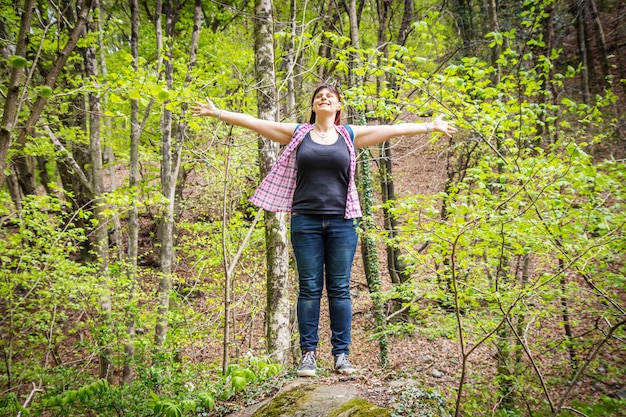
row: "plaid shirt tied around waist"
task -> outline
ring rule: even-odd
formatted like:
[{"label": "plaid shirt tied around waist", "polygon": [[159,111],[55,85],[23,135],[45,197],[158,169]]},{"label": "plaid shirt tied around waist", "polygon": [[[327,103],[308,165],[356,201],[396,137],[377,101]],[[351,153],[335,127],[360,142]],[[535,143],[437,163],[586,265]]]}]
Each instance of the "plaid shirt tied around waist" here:
[{"label": "plaid shirt tied around waist", "polygon": [[[290,142],[279,157],[274,165],[249,200],[253,204],[270,212],[291,212],[296,183],[297,168],[296,163],[296,150],[308,132],[313,129],[314,124],[301,124],[296,128]],[[337,129],[340,137],[344,140],[348,149],[350,158],[349,175],[349,183],[344,217],[348,219],[362,216],[358,194],[355,182],[356,162],[356,150],[346,126],[338,125]]]}]

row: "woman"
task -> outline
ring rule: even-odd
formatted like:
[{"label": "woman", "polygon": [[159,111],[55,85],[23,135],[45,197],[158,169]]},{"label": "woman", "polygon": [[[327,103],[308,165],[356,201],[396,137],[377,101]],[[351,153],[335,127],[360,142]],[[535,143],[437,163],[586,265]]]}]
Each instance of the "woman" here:
[{"label": "woman", "polygon": [[356,370],[348,359],[351,336],[352,309],[350,295],[350,274],[358,239],[356,229],[361,212],[354,178],[356,167],[356,148],[374,145],[398,136],[406,136],[438,131],[450,136],[457,131],[451,124],[438,118],[431,123],[413,123],[372,126],[340,126],[341,99],[336,87],[322,84],[314,91],[311,102],[311,115],[309,124],[286,123],[263,120],[245,114],[220,110],[208,98],[206,103],[197,102],[191,109],[193,116],[213,116],[227,123],[250,129],[271,140],[287,146],[272,169],[249,200],[267,211],[291,212],[291,239],[298,270],[299,287],[297,313],[302,360],[297,372],[298,376],[316,376],[316,355],[321,296],[325,284],[329,303],[332,353],[336,372],[349,375]]}]

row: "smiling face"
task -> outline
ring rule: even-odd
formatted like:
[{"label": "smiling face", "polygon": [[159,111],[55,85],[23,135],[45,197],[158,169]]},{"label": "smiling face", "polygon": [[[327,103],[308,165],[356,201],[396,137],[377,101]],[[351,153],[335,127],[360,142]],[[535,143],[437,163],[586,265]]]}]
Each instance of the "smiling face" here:
[{"label": "smiling face", "polygon": [[335,111],[340,109],[340,103],[339,98],[336,93],[326,88],[321,88],[314,97],[312,102],[313,110],[317,112],[323,109]]},{"label": "smiling face", "polygon": [[317,88],[314,93],[311,102],[311,116],[310,123],[315,123],[316,117],[318,113],[325,116],[329,114],[334,117],[334,123],[339,124],[341,109],[341,101],[339,93],[333,86],[327,85],[322,85]]}]

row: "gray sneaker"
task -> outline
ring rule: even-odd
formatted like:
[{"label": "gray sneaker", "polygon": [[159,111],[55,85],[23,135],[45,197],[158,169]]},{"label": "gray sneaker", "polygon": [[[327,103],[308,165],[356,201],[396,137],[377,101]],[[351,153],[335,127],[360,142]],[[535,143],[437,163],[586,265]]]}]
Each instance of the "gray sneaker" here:
[{"label": "gray sneaker", "polygon": [[347,354],[341,353],[335,357],[335,371],[341,374],[349,375],[355,372],[356,370],[350,362]]},{"label": "gray sneaker", "polygon": [[316,362],[315,351],[308,351],[304,353],[300,366],[297,370],[297,375],[300,376],[312,377],[316,375]]}]

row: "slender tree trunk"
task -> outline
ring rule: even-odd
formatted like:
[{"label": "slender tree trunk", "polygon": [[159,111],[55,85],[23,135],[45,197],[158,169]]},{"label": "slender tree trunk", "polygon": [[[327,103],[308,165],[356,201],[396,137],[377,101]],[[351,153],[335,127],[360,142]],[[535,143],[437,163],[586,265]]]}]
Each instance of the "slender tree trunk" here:
[{"label": "slender tree trunk", "polygon": [[[172,143],[173,134],[172,129],[172,113],[167,107],[169,100],[163,102],[161,122],[162,139],[161,146],[161,190],[165,199],[161,214],[161,250],[160,255],[161,271],[158,290],[159,298],[155,331],[155,347],[158,352],[162,351],[167,332],[169,307],[174,258],[175,225],[174,221],[176,185],[180,166],[180,143]],[[164,64],[165,81],[168,89],[172,89],[173,83],[173,46],[174,12],[170,1],[166,0],[164,7],[166,34],[169,40],[166,51],[167,57]]]},{"label": "slender tree trunk", "polygon": [[[129,306],[133,305],[135,298],[135,289],[137,278],[138,234],[139,230],[138,219],[138,208],[134,197],[129,208],[128,231],[127,274],[130,283],[128,296]],[[140,137],[139,114],[139,102],[135,99],[130,99],[130,150],[129,187],[131,192],[135,192],[139,184],[139,141]],[[124,362],[122,380],[124,384],[131,383],[133,376],[132,362],[134,358],[135,349],[134,345],[136,332],[135,316],[132,307],[127,307],[126,312],[126,323],[128,335],[128,340],[124,346]],[[139,60],[138,48],[139,44],[139,7],[138,0],[130,0],[131,20],[131,54],[133,59],[132,66],[134,70],[138,70]]]},{"label": "slender tree trunk", "polygon": [[461,39],[463,43],[463,56],[473,56],[474,52],[475,26],[471,0],[455,0],[451,2],[451,7],[457,18],[456,22],[460,32]]},{"label": "slender tree trunk", "polygon": [[[393,162],[390,141],[385,141],[380,146],[380,163],[379,168],[381,187],[381,199],[383,204],[395,200],[395,188],[393,176]],[[395,284],[400,284],[410,280],[410,274],[407,272],[405,263],[401,260],[402,252],[392,244],[387,244],[386,249],[388,266],[387,267],[391,282]],[[398,235],[397,226],[397,221],[386,206],[383,209],[384,223],[385,229],[388,234],[388,238],[392,240]]]},{"label": "slender tree trunk", "polygon": [[18,213],[21,212],[22,206],[21,204],[22,196],[17,177],[13,170],[11,170],[9,175],[6,178],[6,184],[11,198],[15,205],[16,210]]},{"label": "slender tree trunk", "polygon": [[[397,222],[384,203],[395,200],[395,188],[393,174],[393,161],[390,141],[384,141],[380,146],[380,163],[379,167],[382,202],[384,206],[383,210],[385,230],[387,231],[389,239],[393,240],[397,235]],[[392,244],[386,244],[387,266],[391,281],[395,284],[406,282],[410,277],[406,270],[406,265],[401,261],[402,252]],[[390,5],[388,0],[379,1],[378,6],[379,19],[378,38],[378,47],[387,57],[388,53],[387,43],[387,23],[390,18]],[[405,0],[403,16],[399,30],[397,44],[404,46],[413,16],[413,0]],[[379,92],[382,88],[383,82],[396,92],[394,96],[398,97],[398,87],[395,79],[391,74],[387,79],[378,77],[377,86]],[[390,120],[382,120],[383,124]]]},{"label": "slender tree trunk", "polygon": [[[525,288],[528,284],[529,280],[530,254],[525,254],[517,261],[522,264],[520,277],[519,279],[521,288]],[[516,337],[515,359],[516,373],[519,373],[524,365],[522,361],[524,349],[522,344]],[[516,334],[525,340],[526,330],[526,316],[521,312],[517,317],[517,327]]]},{"label": "slender tree trunk", "polygon": [[363,217],[360,225],[363,231],[361,238],[361,249],[364,269],[373,306],[373,314],[377,333],[379,333],[379,358],[380,366],[384,369],[388,367],[389,363],[389,344],[388,339],[384,331],[386,327],[386,317],[384,303],[381,297],[382,286],[376,241],[372,235],[375,225],[373,221],[373,209],[374,205],[373,190],[373,182],[371,177],[370,164],[371,155],[367,151],[362,151],[359,169],[359,188],[362,190],[360,199],[363,206]]},{"label": "slender tree trunk", "polygon": [[[389,366],[389,346],[388,339],[384,331],[386,324],[386,318],[383,301],[381,297],[381,277],[376,242],[371,233],[374,227],[373,218],[373,208],[374,204],[373,193],[373,182],[371,174],[370,161],[371,155],[365,149],[361,155],[359,166],[358,178],[363,215],[360,226],[363,231],[361,238],[361,250],[365,275],[373,305],[373,311],[376,329],[379,334],[379,363],[383,369]],[[356,0],[350,0],[349,7],[351,45],[358,51],[360,47],[359,26],[357,18]],[[361,82],[353,72],[350,72],[350,82],[352,86],[357,86]],[[357,123],[364,124],[366,119],[363,114],[351,114]],[[357,68],[361,66],[360,57],[356,54],[353,67]]]},{"label": "slender tree trunk", "polygon": [[578,1],[575,0],[570,2],[570,11],[574,16],[577,36],[579,56],[580,62],[582,63],[581,78],[583,97],[585,103],[589,104],[591,96],[589,81],[589,66],[587,48],[587,39],[585,23],[584,21],[585,17],[584,9]]},{"label": "slender tree trunk", "polygon": [[290,21],[291,35],[288,40],[286,47],[285,72],[287,75],[287,86],[285,112],[289,120],[296,121],[296,70],[296,46],[295,42],[298,35],[297,30],[297,0],[290,0]]},{"label": "slender tree trunk", "polygon": [[[611,87],[615,81],[613,72],[611,67],[605,32],[597,7],[596,0],[588,0],[591,17],[593,21],[596,32],[596,36],[594,38],[598,45],[600,62],[602,70],[601,79],[597,80],[600,89]],[[611,107],[616,120],[619,120],[621,111],[617,103],[613,103]],[[622,83],[622,91],[626,93],[626,83]],[[622,130],[618,129],[617,130],[618,135],[623,136]]]},{"label": "slender tree trunk", "polygon": [[[13,132],[17,124],[17,117],[19,110],[20,84],[21,84],[24,71],[24,67],[16,66],[12,66],[9,81],[7,88],[0,128],[0,189],[3,185],[6,177],[5,171],[8,153],[11,146]],[[36,2],[35,0],[26,0],[23,6],[19,30],[14,55],[25,58],[32,17],[34,13]],[[16,207],[20,205],[19,201]]]},{"label": "slender tree trunk", "polygon": [[[105,332],[101,341],[102,345],[100,355],[100,378],[107,379],[109,383],[113,383],[112,351],[108,336],[113,333],[111,326],[112,303],[108,288],[109,276],[108,249],[109,245],[108,232],[108,222],[104,213],[106,206],[102,196],[104,192],[102,154],[100,135],[100,101],[97,93],[88,93],[89,111],[89,125],[91,172],[94,196],[94,215],[97,225],[95,231],[96,241],[95,245],[99,260],[99,273],[103,288],[100,301],[101,315],[101,324]],[[95,48],[91,47],[85,51],[86,72],[88,77],[97,77],[97,62]]]},{"label": "slender tree trunk", "polygon": [[398,32],[397,43],[403,46],[407,43],[406,42],[414,17],[414,0],[404,0],[404,9],[403,16],[400,28]]},{"label": "slender tree trunk", "polygon": [[[231,133],[229,140],[224,173],[224,184],[222,206],[222,252],[225,278],[224,289],[224,322],[223,345],[222,372],[225,376],[227,371],[229,362],[229,345],[231,341],[230,332],[230,321],[232,314],[231,310],[232,278],[231,269],[229,263],[227,237],[227,227],[228,221],[227,204],[227,198],[228,194],[232,143],[232,135]],[[235,322],[232,327],[235,328]]]},{"label": "slender tree trunk", "polygon": [[[554,32],[554,3],[550,3],[546,5],[544,12],[545,16],[543,27],[543,36],[545,44],[543,52],[545,56],[549,57],[553,50],[555,37]],[[552,80],[554,77],[554,69],[553,65],[546,73],[546,79],[543,85],[545,86],[546,91],[550,93],[549,95],[541,95],[541,97],[545,97],[548,101],[553,100],[557,100],[558,92],[556,92]],[[555,143],[558,133],[554,133],[555,136],[549,139],[551,143]],[[544,119],[544,134],[548,134],[546,119]]]},{"label": "slender tree trunk", "polygon": [[[266,276],[267,296],[267,322],[266,326],[268,352],[277,363],[287,364],[289,357],[291,339],[290,330],[289,279],[288,273],[289,263],[287,225],[287,217],[285,213],[275,213],[265,212],[265,231],[267,270]],[[259,118],[269,120],[276,120],[277,114],[277,106],[275,80],[273,34],[274,34],[272,4],[272,0],[255,0],[255,31],[256,79],[260,87],[257,91]],[[271,167],[275,163],[279,153],[279,146],[263,138],[259,138],[259,146],[261,165],[261,174],[266,175]]]},{"label": "slender tree trunk", "polygon": [[[515,376],[511,368],[511,360],[514,349],[513,341],[511,338],[511,329],[504,320],[496,332],[496,371],[495,380],[499,394],[499,407],[501,410],[510,411],[514,410],[516,384],[514,378]],[[507,288],[511,285],[509,272],[511,263],[511,258],[510,251],[507,250],[507,234],[506,225],[504,222],[500,225],[498,250],[499,248],[498,263],[495,273],[493,289],[495,293],[499,293],[501,288]],[[501,154],[506,152],[499,132],[494,132],[497,149]],[[506,201],[507,197],[507,192],[494,186],[491,191],[494,195],[499,194],[500,201]],[[508,209],[504,204],[499,206],[497,215],[503,217],[507,214]],[[502,174],[506,166],[500,159],[495,168],[498,174]],[[502,311],[506,310],[502,307]]]},{"label": "slender tree trunk", "polygon": [[[445,197],[442,199],[441,216],[441,221],[447,221],[450,214],[448,207],[454,204],[456,199],[456,194],[453,190],[456,184],[462,182],[466,172],[471,162],[473,153],[479,146],[478,142],[460,145],[455,142],[453,137],[449,137],[447,145],[447,149],[456,149],[456,152],[447,152],[446,163],[446,179],[443,192]],[[452,310],[454,307],[451,296],[455,295],[453,285],[452,276],[450,268],[449,258],[445,257],[442,262],[445,273],[437,273],[437,281],[446,298],[440,302],[441,306],[446,310]],[[423,247],[425,249],[429,243],[425,243]]]},{"label": "slender tree trunk", "polygon": [[[567,295],[567,278],[564,272],[560,276],[560,283],[562,295],[560,300],[563,323],[563,328],[565,336],[565,340],[566,348],[570,357],[570,365],[574,373],[578,367],[578,359],[576,353],[576,351],[572,345],[573,341],[573,335],[572,324],[570,319],[569,304]],[[562,272],[565,270],[565,262],[561,259],[559,259],[559,268]],[[561,246],[560,241],[559,244]]]},{"label": "slender tree trunk", "polygon": [[[107,46],[105,46],[103,21],[103,13],[100,7],[100,0],[94,0],[93,4],[94,10],[98,10],[98,13],[93,17],[95,30],[97,34],[98,44],[98,60],[100,72],[103,79],[106,79],[108,75],[106,59],[107,57]],[[110,186],[107,192],[113,192],[118,188],[117,181],[117,173],[115,161],[115,155],[113,147],[105,143],[103,145],[103,158],[108,164],[108,175]],[[113,224],[112,241],[117,251],[117,259],[122,263],[126,257],[124,254],[123,235],[121,220],[121,216],[117,215],[111,218]],[[108,89],[104,88],[100,91],[101,103],[103,107],[107,108],[108,104],[109,94]],[[105,132],[110,132],[112,129],[112,119],[107,117],[102,122],[102,126]],[[136,22],[130,22],[132,26]]]},{"label": "slender tree trunk", "polygon": [[606,38],[595,0],[588,0],[588,3],[596,32],[596,36],[593,37],[597,41],[600,54],[600,62],[602,69],[602,80],[599,80],[599,85],[604,86],[606,83],[606,78],[612,75],[607,48]]},{"label": "slender tree trunk", "polygon": [[[537,53],[549,57],[552,50],[554,37],[553,16],[553,5],[550,4],[545,7],[543,20],[542,33],[545,44]],[[548,125],[548,117],[550,114],[547,110],[541,113],[540,118],[536,124],[536,129],[538,134],[534,141],[533,146],[540,146],[544,140],[548,139],[548,143],[554,141],[547,137],[549,132]],[[545,94],[539,94],[539,105],[545,109],[552,99],[552,81],[554,71],[551,68],[545,75],[546,78],[542,85]]]},{"label": "slender tree trunk", "polygon": [[497,365],[495,378],[499,394],[499,399],[498,403],[501,410],[513,410],[515,402],[514,392],[515,384],[510,367],[511,357],[511,346],[510,333],[509,329],[504,322],[496,332],[496,345],[497,349],[496,358]]},{"label": "slender tree trunk", "polygon": [[[495,86],[500,82],[501,74],[500,65],[498,61],[500,54],[501,49],[499,44],[495,43],[491,50],[491,64],[496,70],[493,75],[493,80]],[[500,32],[498,17],[497,8],[497,0],[488,0],[487,4],[489,15],[489,23],[491,32]]]}]

